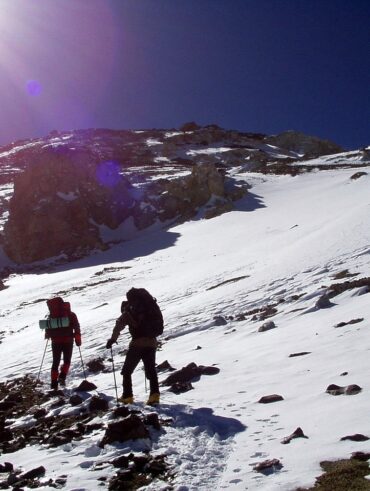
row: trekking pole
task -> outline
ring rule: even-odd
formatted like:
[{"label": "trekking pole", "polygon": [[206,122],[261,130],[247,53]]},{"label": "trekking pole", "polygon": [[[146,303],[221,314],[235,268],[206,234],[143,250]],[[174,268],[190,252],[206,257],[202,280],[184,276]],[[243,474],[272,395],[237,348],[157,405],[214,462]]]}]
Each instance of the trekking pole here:
[{"label": "trekking pole", "polygon": [[38,374],[37,381],[38,383],[39,381],[41,371],[45,356],[49,340],[48,338],[47,340],[44,351],[40,367]]},{"label": "trekking pole", "polygon": [[82,357],[80,346],[77,348],[79,348],[79,352],[82,366],[85,380],[86,380],[86,376],[85,369]]},{"label": "trekking pole", "polygon": [[144,371],[145,383],[145,391],[147,394],[147,378],[145,373]]},{"label": "trekking pole", "polygon": [[114,379],[115,389],[116,394],[116,398],[117,406],[119,405],[118,396],[117,386],[115,372],[114,360],[112,347],[110,348],[111,352],[112,366]]}]

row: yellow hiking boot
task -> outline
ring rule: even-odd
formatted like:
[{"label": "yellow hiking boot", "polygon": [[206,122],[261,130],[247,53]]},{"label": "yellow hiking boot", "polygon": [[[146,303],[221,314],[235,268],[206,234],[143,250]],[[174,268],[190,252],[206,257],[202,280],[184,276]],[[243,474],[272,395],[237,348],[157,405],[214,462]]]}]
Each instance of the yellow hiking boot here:
[{"label": "yellow hiking boot", "polygon": [[148,399],[146,404],[149,405],[154,405],[159,403],[160,401],[160,394],[158,393],[153,393],[152,395],[151,393]]},{"label": "yellow hiking boot", "polygon": [[133,404],[134,400],[133,396],[125,397],[122,395],[118,400],[124,404]]}]

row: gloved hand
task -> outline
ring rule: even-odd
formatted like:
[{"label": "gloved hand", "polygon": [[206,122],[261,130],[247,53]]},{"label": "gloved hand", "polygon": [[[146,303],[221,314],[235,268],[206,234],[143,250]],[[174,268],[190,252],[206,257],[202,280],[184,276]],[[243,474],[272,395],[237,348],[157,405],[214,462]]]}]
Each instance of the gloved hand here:
[{"label": "gloved hand", "polygon": [[111,349],[113,344],[113,343],[117,342],[112,339],[108,339],[106,345],[106,349]]},{"label": "gloved hand", "polygon": [[81,346],[82,342],[81,341],[81,336],[80,334],[76,334],[75,337],[75,342],[78,347]]}]

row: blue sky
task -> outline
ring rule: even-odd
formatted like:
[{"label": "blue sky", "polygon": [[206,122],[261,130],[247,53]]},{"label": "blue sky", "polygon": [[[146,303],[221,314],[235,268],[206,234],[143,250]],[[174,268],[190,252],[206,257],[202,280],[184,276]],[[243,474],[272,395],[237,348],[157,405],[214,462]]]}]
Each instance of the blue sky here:
[{"label": "blue sky", "polygon": [[0,145],[18,139],[45,135],[51,131],[98,127],[126,129],[179,127],[183,122],[195,120],[200,124],[216,123],[226,128],[271,134],[293,129],[332,140],[350,149],[370,144],[369,129],[370,2],[357,0],[155,0],[0,0]]}]

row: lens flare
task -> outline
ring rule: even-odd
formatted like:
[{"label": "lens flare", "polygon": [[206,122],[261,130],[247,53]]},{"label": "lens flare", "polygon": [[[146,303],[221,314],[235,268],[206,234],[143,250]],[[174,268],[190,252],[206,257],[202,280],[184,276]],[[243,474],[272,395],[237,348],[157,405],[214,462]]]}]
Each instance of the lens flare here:
[{"label": "lens flare", "polygon": [[119,165],[113,161],[106,161],[101,163],[97,166],[96,173],[96,177],[98,182],[102,185],[111,188],[115,187],[121,180],[120,169]]},{"label": "lens flare", "polygon": [[40,95],[42,91],[42,87],[40,83],[36,80],[28,80],[26,84],[27,93],[31,96],[34,97],[36,97]]}]

